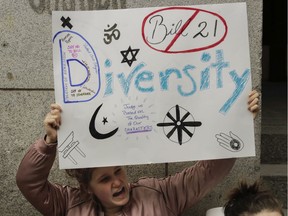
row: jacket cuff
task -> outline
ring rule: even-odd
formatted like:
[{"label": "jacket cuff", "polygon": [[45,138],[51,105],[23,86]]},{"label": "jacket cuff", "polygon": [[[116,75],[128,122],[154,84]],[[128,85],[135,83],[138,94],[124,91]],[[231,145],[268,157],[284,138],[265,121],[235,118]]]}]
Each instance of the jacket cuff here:
[{"label": "jacket cuff", "polygon": [[48,155],[53,154],[56,150],[57,146],[57,142],[53,143],[51,143],[47,144],[45,140],[45,139],[47,135],[45,135],[43,139],[40,139],[36,142],[35,147],[41,154]]}]

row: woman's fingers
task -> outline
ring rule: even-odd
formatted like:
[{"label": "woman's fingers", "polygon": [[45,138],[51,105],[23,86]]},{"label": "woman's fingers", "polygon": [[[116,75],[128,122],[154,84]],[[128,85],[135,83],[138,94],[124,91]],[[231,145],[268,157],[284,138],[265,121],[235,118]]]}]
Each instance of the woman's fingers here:
[{"label": "woman's fingers", "polygon": [[248,107],[250,111],[254,111],[258,109],[259,108],[258,104],[259,100],[260,99],[256,98],[254,100],[250,102]]},{"label": "woman's fingers", "polygon": [[259,110],[259,100],[260,94],[255,90],[254,90],[250,92],[248,100],[248,110],[253,113],[254,119],[257,115]]},{"label": "woman's fingers", "polygon": [[61,124],[61,109],[60,105],[56,104],[51,104],[50,109],[50,110],[45,117],[44,121],[44,125],[46,132],[46,142],[48,143],[52,143],[57,141],[57,131],[59,128]]},{"label": "woman's fingers", "polygon": [[44,121],[44,124],[47,126],[54,128],[59,128],[61,123],[60,119],[61,118],[56,115],[52,115],[51,113],[48,113]]},{"label": "woman's fingers", "polygon": [[61,124],[61,110],[62,112],[60,105],[56,104],[51,104],[51,110],[49,114],[48,112],[48,117],[51,118],[55,119],[54,120],[53,124],[51,124],[55,127],[56,125],[57,129]]},{"label": "woman's fingers", "polygon": [[56,110],[54,109],[61,111],[62,110],[60,105],[58,104],[51,104],[50,107],[51,110]]},{"label": "woman's fingers", "polygon": [[253,100],[257,98],[259,101],[260,94],[255,90],[254,90],[250,92],[248,100],[248,104],[250,104]]}]

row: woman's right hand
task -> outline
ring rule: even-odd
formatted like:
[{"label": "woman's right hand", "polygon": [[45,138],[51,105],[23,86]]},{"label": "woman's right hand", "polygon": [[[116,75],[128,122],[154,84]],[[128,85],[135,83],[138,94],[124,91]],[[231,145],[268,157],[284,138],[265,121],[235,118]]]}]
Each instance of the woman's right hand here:
[{"label": "woman's right hand", "polygon": [[44,126],[46,133],[46,138],[45,140],[47,144],[57,142],[57,131],[59,128],[61,124],[61,110],[62,112],[60,105],[56,104],[51,104],[50,109],[51,109],[49,113],[46,116],[44,120]]}]

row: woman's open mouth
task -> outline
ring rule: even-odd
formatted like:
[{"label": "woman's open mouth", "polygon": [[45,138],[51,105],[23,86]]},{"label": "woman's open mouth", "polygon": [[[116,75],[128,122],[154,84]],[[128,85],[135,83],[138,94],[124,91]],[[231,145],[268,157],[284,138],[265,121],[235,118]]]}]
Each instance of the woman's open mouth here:
[{"label": "woman's open mouth", "polygon": [[122,187],[122,189],[120,191],[113,193],[113,197],[119,197],[120,195],[125,193],[125,187]]}]

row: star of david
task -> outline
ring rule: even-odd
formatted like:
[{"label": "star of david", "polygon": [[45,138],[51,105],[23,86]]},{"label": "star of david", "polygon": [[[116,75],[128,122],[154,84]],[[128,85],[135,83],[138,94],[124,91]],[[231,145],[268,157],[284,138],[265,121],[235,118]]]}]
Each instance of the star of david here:
[{"label": "star of david", "polygon": [[130,66],[128,67],[131,67],[132,63],[137,60],[136,57],[136,56],[138,53],[140,49],[131,49],[131,46],[129,46],[129,48],[125,51],[120,51],[123,57],[123,61],[122,59],[121,63],[126,63]]}]

